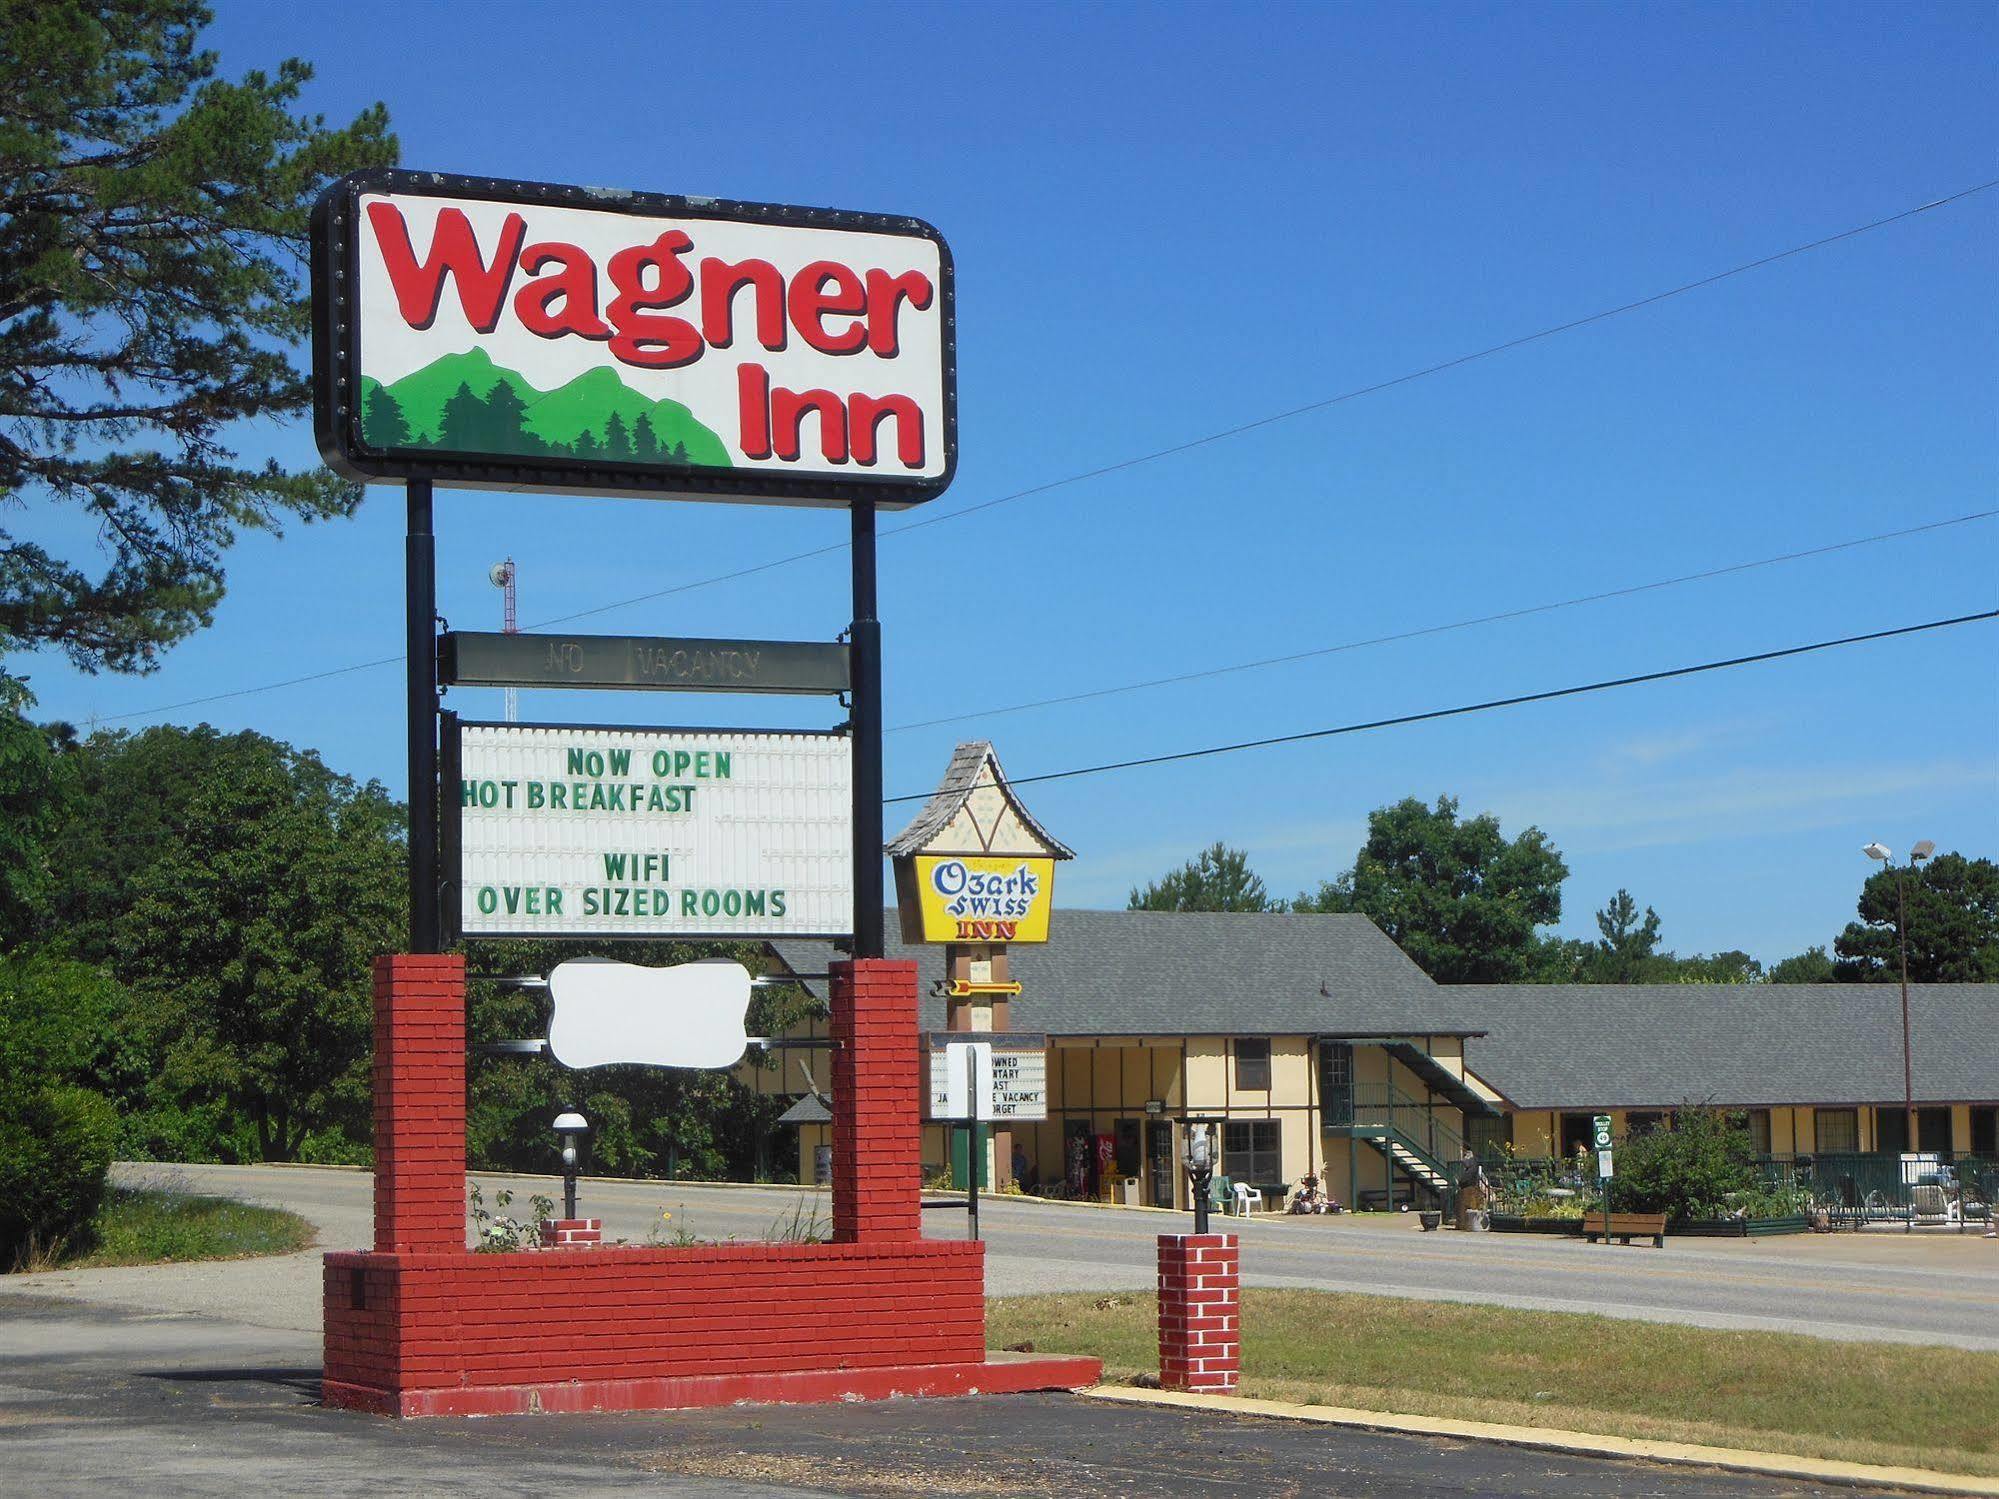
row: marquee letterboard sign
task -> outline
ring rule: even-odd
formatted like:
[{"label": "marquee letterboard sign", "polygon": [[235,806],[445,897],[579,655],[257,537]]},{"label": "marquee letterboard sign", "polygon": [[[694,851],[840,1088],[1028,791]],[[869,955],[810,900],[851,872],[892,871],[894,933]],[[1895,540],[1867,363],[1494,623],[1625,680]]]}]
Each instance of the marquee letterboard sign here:
[{"label": "marquee letterboard sign", "polygon": [[318,445],[333,468],[360,480],[430,478],[439,484],[838,505],[863,497],[896,509],[936,497],[950,482],[956,446],[951,257],[938,232],[916,219],[385,170],[352,174],[328,188],[313,214]]},{"label": "marquee letterboard sign", "polygon": [[459,932],[467,936],[727,937],[843,935],[852,928],[851,746],[846,736],[828,733],[635,729],[466,723],[460,728],[458,791],[450,812],[457,824]]}]

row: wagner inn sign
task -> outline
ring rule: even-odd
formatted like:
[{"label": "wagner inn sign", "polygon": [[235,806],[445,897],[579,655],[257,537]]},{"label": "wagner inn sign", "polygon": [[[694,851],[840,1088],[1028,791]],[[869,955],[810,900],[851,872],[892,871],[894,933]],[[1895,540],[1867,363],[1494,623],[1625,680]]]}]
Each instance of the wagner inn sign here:
[{"label": "wagner inn sign", "polygon": [[474,487],[654,493],[839,506],[864,491],[889,508],[919,503],[944,491],[956,458],[951,265],[942,239],[925,224],[884,216],[387,172],[352,177],[329,193],[314,223],[324,282],[340,291],[318,309],[325,351],[317,436],[329,464],[356,479],[418,478]]}]

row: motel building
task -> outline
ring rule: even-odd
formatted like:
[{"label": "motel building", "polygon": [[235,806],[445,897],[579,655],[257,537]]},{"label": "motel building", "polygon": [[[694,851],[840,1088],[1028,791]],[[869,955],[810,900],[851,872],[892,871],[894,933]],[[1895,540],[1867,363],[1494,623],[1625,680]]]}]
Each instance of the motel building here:
[{"label": "motel building", "polygon": [[[1019,996],[960,1012],[972,1028],[1047,1034],[1047,1119],[994,1127],[982,1144],[986,1186],[1019,1178],[1027,1192],[1138,1205],[1188,1207],[1182,1118],[1218,1120],[1219,1174],[1259,1190],[1265,1210],[1278,1210],[1308,1172],[1350,1209],[1420,1204],[1448,1182],[1465,1156],[1571,1157],[1588,1141],[1592,1115],[1611,1114],[1616,1136],[1662,1123],[1688,1103],[1746,1112],[1758,1153],[1779,1159],[1914,1150],[1999,1156],[1999,985],[1913,985],[1910,996],[1918,1140],[1906,1140],[1900,995],[1897,985],[1444,986],[1435,983],[1367,918],[1355,915],[1069,911],[1056,912],[1049,943],[1010,950]],[[799,1180],[810,1182],[830,1140],[827,1054],[796,1045],[773,1052],[778,1066],[740,1073],[750,1085],[796,1098]],[[894,942],[887,956],[918,962],[922,1029],[947,1029],[942,950]],[[963,1128],[924,1126],[925,1177],[964,1181],[968,1158]],[[837,954],[827,943],[777,940],[770,947],[786,972],[819,976]],[[824,1016],[796,1027],[785,1040],[824,1037]],[[809,977],[805,985],[824,1003],[825,983]]]}]

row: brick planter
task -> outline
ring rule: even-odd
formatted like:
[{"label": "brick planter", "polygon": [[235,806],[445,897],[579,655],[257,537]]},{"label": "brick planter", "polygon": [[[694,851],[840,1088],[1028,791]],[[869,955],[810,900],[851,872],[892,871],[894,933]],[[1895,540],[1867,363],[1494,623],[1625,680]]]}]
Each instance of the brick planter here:
[{"label": "brick planter", "polygon": [[1238,1241],[1233,1234],[1161,1235],[1158,1239],[1158,1337],[1162,1389],[1232,1395],[1239,1383],[1239,1278]]},{"label": "brick planter", "polygon": [[542,1220],[539,1225],[539,1238],[541,1247],[546,1249],[599,1246],[602,1242],[602,1220],[594,1218]]}]

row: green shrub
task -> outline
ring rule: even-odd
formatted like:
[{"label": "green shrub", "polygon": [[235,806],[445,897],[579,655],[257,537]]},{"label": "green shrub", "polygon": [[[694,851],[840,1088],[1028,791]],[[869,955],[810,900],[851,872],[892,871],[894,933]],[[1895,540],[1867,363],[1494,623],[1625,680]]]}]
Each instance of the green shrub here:
[{"label": "green shrub", "polygon": [[1762,1188],[1748,1129],[1738,1118],[1705,1106],[1680,1109],[1673,1127],[1641,1133],[1625,1141],[1616,1152],[1615,1208],[1667,1213],[1670,1218],[1719,1218],[1730,1214],[1732,1197]]},{"label": "green shrub", "polygon": [[102,1096],[77,1087],[57,1086],[30,1089],[0,1100],[0,1262],[10,1266],[35,1253],[82,1242],[103,1198],[118,1127],[114,1108]]}]

